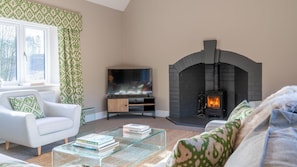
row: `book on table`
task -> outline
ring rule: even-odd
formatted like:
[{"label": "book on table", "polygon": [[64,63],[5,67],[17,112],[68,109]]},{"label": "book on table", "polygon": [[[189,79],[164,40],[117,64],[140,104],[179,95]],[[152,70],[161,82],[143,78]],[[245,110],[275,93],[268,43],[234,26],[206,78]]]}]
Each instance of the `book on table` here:
[{"label": "book on table", "polygon": [[108,143],[101,146],[97,146],[90,144],[75,142],[72,144],[75,146],[88,149],[95,150],[96,150],[100,152],[111,150],[112,150],[118,146],[119,146],[119,142],[111,141],[113,142],[108,142]]},{"label": "book on table", "polygon": [[[151,132],[151,129],[149,125],[135,124],[128,124],[123,126],[123,133],[124,137],[131,136],[145,137],[146,136]],[[129,135],[130,134],[132,135]]]},{"label": "book on table", "polygon": [[141,131],[137,131],[123,128],[123,132],[127,133],[140,134],[147,134],[151,132],[151,128]]},{"label": "book on table", "polygon": [[149,125],[135,124],[131,123],[129,124],[123,125],[123,129],[125,129],[138,132],[144,131],[151,128],[150,127]]},{"label": "book on table", "polygon": [[134,133],[123,131],[123,137],[127,138],[138,139],[143,139],[147,137],[148,135],[149,137],[149,133],[140,134],[138,133]]},{"label": "book on table", "polygon": [[113,136],[97,134],[95,133],[91,133],[91,134],[77,138],[75,142],[74,141],[74,146],[85,147],[83,148],[94,149],[100,151],[101,151],[105,150],[109,148],[113,148],[119,145],[119,142],[116,142]]}]

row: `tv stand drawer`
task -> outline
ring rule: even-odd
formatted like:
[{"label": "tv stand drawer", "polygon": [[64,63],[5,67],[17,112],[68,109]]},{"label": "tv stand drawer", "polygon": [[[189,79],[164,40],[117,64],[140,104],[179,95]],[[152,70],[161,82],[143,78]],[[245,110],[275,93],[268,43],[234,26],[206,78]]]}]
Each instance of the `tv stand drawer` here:
[{"label": "tv stand drawer", "polygon": [[127,112],[129,111],[128,100],[129,99],[118,98],[120,99],[108,99],[107,105],[108,107],[108,112]]},{"label": "tv stand drawer", "polygon": [[155,118],[155,98],[153,97],[140,97],[134,98],[136,97],[128,98],[118,98],[112,97],[108,98],[107,99],[107,119],[109,119],[109,114],[111,114],[118,113],[116,114],[124,113],[137,114],[141,113],[143,115],[146,113],[151,113],[154,118]]},{"label": "tv stand drawer", "polygon": [[129,104],[136,104],[143,103],[144,102],[144,98],[129,98]]}]

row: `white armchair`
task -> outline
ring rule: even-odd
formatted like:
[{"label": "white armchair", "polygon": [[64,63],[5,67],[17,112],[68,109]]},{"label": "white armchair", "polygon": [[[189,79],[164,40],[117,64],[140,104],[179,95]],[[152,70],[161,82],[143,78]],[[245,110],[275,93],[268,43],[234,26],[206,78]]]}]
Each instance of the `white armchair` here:
[{"label": "white armchair", "polygon": [[[80,105],[55,103],[45,101],[44,102],[37,90],[19,90],[15,91],[8,91],[0,93],[0,139],[7,141],[5,146],[8,151],[9,147],[9,142],[22,145],[33,148],[37,148],[37,154],[41,156],[41,146],[58,141],[64,139],[67,144],[68,138],[74,136],[78,133],[80,125],[81,107]],[[36,119],[32,113],[16,111],[13,110],[10,102],[9,98],[14,97],[21,97],[28,96],[33,95],[35,96],[40,107],[40,110],[44,112],[45,116],[46,117],[42,118]]]}]

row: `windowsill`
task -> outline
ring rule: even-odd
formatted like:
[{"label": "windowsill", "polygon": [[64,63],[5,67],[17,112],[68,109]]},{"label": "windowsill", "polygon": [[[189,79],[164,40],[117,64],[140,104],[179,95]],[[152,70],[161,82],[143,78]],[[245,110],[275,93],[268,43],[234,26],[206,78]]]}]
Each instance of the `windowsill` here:
[{"label": "windowsill", "polygon": [[55,89],[59,89],[59,85],[57,84],[45,84],[43,85],[33,85],[35,86],[30,85],[14,86],[4,86],[0,87],[0,92],[14,90],[32,89],[38,90],[39,91],[48,90]]}]

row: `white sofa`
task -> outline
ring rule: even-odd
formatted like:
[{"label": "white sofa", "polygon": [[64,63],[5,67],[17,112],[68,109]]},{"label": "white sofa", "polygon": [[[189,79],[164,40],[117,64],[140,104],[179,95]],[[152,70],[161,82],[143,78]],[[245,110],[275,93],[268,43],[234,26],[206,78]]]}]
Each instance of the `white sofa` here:
[{"label": "white sofa", "polygon": [[[214,129],[223,125],[228,121],[226,120],[213,120],[209,122],[208,122],[205,127],[205,131],[207,132],[212,130],[213,129]],[[250,106],[250,107],[255,109],[257,107],[261,104],[262,101],[250,101],[248,102]]]},{"label": "white sofa", "polygon": [[[244,103],[239,104],[232,112],[227,122],[223,121],[212,121],[207,124],[206,128],[206,132],[192,137],[179,140],[168,157],[154,167],[177,166],[202,166],[249,167],[295,167],[297,163],[297,129],[297,86],[293,86],[286,86],[263,100],[260,105],[253,108],[249,105]],[[218,126],[220,128],[214,128]],[[229,119],[233,117],[234,119]]]},{"label": "white sofa", "polygon": [[[80,105],[70,104],[65,104],[49,102],[43,100],[37,90],[19,90],[13,91],[0,92],[0,140],[6,141],[6,149],[9,149],[9,142],[22,145],[33,148],[37,148],[37,154],[40,155],[41,153],[41,146],[55,142],[63,139],[68,143],[68,138],[74,136],[78,133],[80,125],[81,107]],[[33,94],[36,98],[41,110],[45,113],[45,117],[43,118],[36,119],[32,113],[16,111],[13,110],[9,98],[12,97],[21,97],[28,96]]]},{"label": "white sofa", "polygon": [[30,163],[14,158],[0,153],[0,166],[2,167],[6,166],[4,167],[41,167],[41,166],[34,164]]}]

